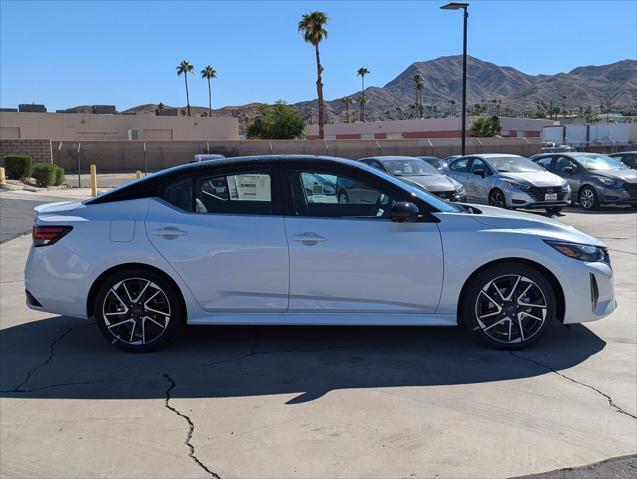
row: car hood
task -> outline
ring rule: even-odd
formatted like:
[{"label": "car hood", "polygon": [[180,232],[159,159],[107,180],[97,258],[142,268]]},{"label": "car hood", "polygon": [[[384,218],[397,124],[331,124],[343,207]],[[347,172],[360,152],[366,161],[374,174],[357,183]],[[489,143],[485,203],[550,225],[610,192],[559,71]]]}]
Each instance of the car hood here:
[{"label": "car hood", "polygon": [[444,175],[432,175],[428,176],[400,176],[399,178],[408,182],[414,183],[424,188],[429,191],[435,192],[440,191],[448,191],[455,190],[461,185],[458,182]]},{"label": "car hood", "polygon": [[528,233],[543,237],[549,239],[554,239],[562,241],[606,247],[605,243],[597,239],[570,226],[548,217],[543,216],[536,214],[507,210],[500,208],[475,204],[470,206],[477,208],[482,214],[470,215],[476,221],[484,225],[497,228],[511,230],[522,230]]},{"label": "car hood", "polygon": [[637,170],[626,169],[628,170],[589,170],[589,172],[593,174],[598,176],[602,176],[614,179],[617,179],[633,184],[637,183]]},{"label": "car hood", "polygon": [[510,172],[504,172],[500,173],[502,179],[529,183],[535,186],[539,187],[560,186],[564,183],[563,179],[556,175],[547,171],[535,171],[533,172],[522,172],[518,173]]}]

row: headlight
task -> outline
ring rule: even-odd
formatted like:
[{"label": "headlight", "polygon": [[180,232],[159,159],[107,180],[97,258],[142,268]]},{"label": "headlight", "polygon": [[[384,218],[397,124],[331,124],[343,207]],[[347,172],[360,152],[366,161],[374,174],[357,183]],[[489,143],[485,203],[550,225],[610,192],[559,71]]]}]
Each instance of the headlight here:
[{"label": "headlight", "polygon": [[521,183],[513,181],[508,181],[508,180],[504,182],[510,187],[519,189],[523,191],[528,191],[533,187],[529,184]]},{"label": "headlight", "polygon": [[457,188],[456,190],[456,194],[460,196],[464,196],[465,195],[465,191],[464,186],[460,184]]},{"label": "headlight", "polygon": [[602,262],[610,265],[610,258],[607,250],[608,249],[596,246],[565,242],[544,240],[547,244],[566,256],[583,261],[590,262]]},{"label": "headlight", "polygon": [[618,187],[622,186],[622,181],[616,180],[610,178],[602,177],[598,177],[597,180],[604,184],[604,185],[612,187]]}]

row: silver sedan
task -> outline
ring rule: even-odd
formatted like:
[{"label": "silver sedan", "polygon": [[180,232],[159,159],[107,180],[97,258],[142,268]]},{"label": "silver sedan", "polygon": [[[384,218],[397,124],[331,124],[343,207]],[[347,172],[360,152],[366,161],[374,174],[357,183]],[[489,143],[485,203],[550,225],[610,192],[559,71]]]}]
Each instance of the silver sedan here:
[{"label": "silver sedan", "polygon": [[517,155],[501,154],[476,154],[455,159],[449,163],[447,175],[464,185],[468,201],[488,202],[488,204],[504,208],[540,208],[545,209],[550,213],[557,213],[565,206],[569,205],[571,192],[568,183],[560,177],[545,170],[526,158]]}]

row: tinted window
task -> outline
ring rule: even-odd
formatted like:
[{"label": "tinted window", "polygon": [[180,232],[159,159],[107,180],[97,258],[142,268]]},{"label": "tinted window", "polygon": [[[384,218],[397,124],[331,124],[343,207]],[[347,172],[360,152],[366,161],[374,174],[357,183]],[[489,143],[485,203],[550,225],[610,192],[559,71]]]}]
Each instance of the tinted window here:
[{"label": "tinted window", "polygon": [[565,169],[570,168],[568,167],[572,168],[573,172],[577,170],[577,166],[573,161],[568,158],[564,157],[560,157],[556,159],[555,167],[555,171],[558,172],[565,172]]},{"label": "tinted window", "polygon": [[455,161],[449,165],[449,169],[459,172],[465,172],[467,171],[467,167],[469,160],[469,158],[465,158]]},{"label": "tinted window", "polygon": [[168,186],[165,191],[164,198],[166,201],[183,210],[188,211],[193,211],[193,199],[192,192],[193,182],[192,177],[184,180],[179,181]]},{"label": "tinted window", "polygon": [[290,173],[290,182],[292,189],[294,209],[296,214],[302,216],[368,218],[388,218],[393,201],[390,196],[377,188],[359,180],[335,174],[315,171],[296,171]]},{"label": "tinted window", "polygon": [[474,158],[471,164],[471,173],[475,173],[476,170],[482,170],[487,176],[490,175],[490,170],[484,161],[478,158]]},{"label": "tinted window", "polygon": [[273,214],[272,199],[271,176],[269,172],[255,172],[223,175],[218,174],[195,178],[195,200],[197,212],[206,213],[253,214]]},{"label": "tinted window", "polygon": [[550,167],[552,161],[552,157],[545,157],[537,160],[536,163],[540,166],[548,170]]}]

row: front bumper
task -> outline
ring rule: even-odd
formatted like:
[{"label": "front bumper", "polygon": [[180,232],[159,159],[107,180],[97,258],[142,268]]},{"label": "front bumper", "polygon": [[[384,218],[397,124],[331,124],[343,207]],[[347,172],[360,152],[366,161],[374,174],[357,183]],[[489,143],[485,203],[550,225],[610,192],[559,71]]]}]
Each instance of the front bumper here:
[{"label": "front bumper", "polygon": [[623,205],[621,204],[637,205],[637,185],[629,185],[631,186],[619,188],[612,188],[608,187],[598,188],[598,194],[600,198],[600,202],[604,204],[610,204]]},{"label": "front bumper", "polygon": [[563,188],[559,186],[549,187],[537,187],[533,186],[528,190],[524,190],[512,187],[503,189],[507,201],[507,205],[513,208],[540,208],[563,207],[571,204],[571,189],[567,186]]},{"label": "front bumper", "polygon": [[459,194],[457,190],[448,190],[446,191],[428,191],[432,194],[440,198],[447,201],[458,202],[466,202],[466,194]]},{"label": "front bumper", "polygon": [[613,269],[605,263],[588,263],[572,260],[571,265],[568,271],[561,271],[559,279],[564,293],[565,305],[564,324],[570,324],[594,321],[602,318],[610,314],[615,310],[617,305],[614,293],[613,276]]}]

